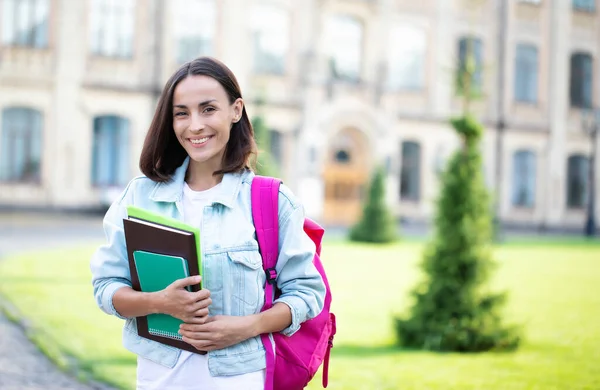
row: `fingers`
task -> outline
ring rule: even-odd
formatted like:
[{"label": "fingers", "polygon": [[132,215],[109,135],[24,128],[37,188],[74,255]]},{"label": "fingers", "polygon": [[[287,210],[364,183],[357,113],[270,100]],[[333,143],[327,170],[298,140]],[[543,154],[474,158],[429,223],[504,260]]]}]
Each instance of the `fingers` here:
[{"label": "fingers", "polygon": [[171,295],[176,294],[181,297],[182,292],[185,296],[187,302],[194,302],[202,300],[209,298],[211,294],[209,290],[205,289],[202,289],[196,292],[190,292],[185,289],[185,287],[196,284],[200,283],[202,277],[198,276],[194,276],[176,280],[172,283],[165,289],[166,291],[171,290]]},{"label": "fingers", "polygon": [[202,289],[197,292],[193,293],[196,300],[198,301],[206,299],[210,297],[210,291],[206,289]]},{"label": "fingers", "polygon": [[204,323],[209,314],[209,311],[208,307],[206,307],[196,310],[192,317],[195,318],[201,318],[205,319],[203,321]]},{"label": "fingers", "polygon": [[205,324],[189,323],[182,323],[180,327],[181,334],[197,339],[203,338],[204,339],[208,339],[212,329],[208,329]]},{"label": "fingers", "polygon": [[192,293],[186,292],[181,296],[180,301],[185,307],[186,312],[191,314],[196,311],[207,307],[212,304],[212,300],[210,297],[210,293],[207,289],[207,292],[201,295],[197,295],[197,293]]},{"label": "fingers", "polygon": [[[215,341],[211,337],[211,333],[190,331],[184,329],[180,329],[178,334],[181,334],[183,341],[194,346],[196,349],[200,350],[207,351],[210,346],[214,346]],[[196,328],[202,325],[194,325]]]},{"label": "fingers", "polygon": [[203,316],[208,314],[208,308],[212,303],[212,298],[208,298],[197,301],[194,299],[188,299],[184,309],[187,314],[192,317],[197,316]]},{"label": "fingers", "polygon": [[185,323],[192,324],[205,324],[207,321],[209,312],[207,308],[199,310],[195,314],[195,315],[187,317],[184,321]]},{"label": "fingers", "polygon": [[205,289],[195,292],[189,292],[184,287],[201,282],[200,275],[181,279],[175,281],[164,290],[165,299],[168,303],[165,309],[164,313],[180,319],[185,322],[204,323],[208,313],[208,308],[212,303],[211,294],[209,290]]},{"label": "fingers", "polygon": [[185,278],[176,280],[168,287],[171,287],[177,289],[182,289],[188,286],[195,285],[200,283],[202,279],[201,276],[192,276]]},{"label": "fingers", "polygon": [[196,301],[191,305],[190,304],[190,309],[193,313],[194,312],[207,308],[212,304],[212,299],[210,298],[200,300]]},{"label": "fingers", "polygon": [[180,319],[185,322],[204,323],[209,314],[209,307],[212,303],[212,299],[209,298],[198,301],[196,300],[196,296],[187,292],[178,294],[177,293],[175,298],[171,301],[172,309],[165,313]]},{"label": "fingers", "polygon": [[208,333],[187,332],[182,330],[179,332],[182,336],[182,340],[188,343],[194,345],[198,349],[203,350],[207,347],[216,344],[216,340],[208,338]]},{"label": "fingers", "polygon": [[196,340],[183,336],[183,341],[193,346],[198,350],[203,351],[211,351],[217,349],[215,344],[212,343],[212,341],[206,340]]},{"label": "fingers", "polygon": [[187,323],[192,323],[201,324],[205,323],[210,312],[208,308],[212,303],[211,297],[188,305],[185,309],[185,318],[182,320]]}]

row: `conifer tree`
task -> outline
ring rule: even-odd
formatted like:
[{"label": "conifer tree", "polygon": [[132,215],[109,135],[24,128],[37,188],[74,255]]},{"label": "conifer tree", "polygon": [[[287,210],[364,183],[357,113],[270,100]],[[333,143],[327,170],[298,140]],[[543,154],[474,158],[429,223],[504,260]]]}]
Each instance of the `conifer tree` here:
[{"label": "conifer tree", "polygon": [[350,236],[350,240],[355,241],[379,243],[384,243],[396,240],[398,236],[395,220],[385,203],[385,175],[382,168],[378,168],[375,172],[372,179],[369,190],[368,198],[365,203],[361,220],[351,229]]},{"label": "conifer tree", "polygon": [[491,293],[485,289],[495,266],[491,254],[492,232],[490,200],[483,178],[480,145],[483,128],[468,112],[469,104],[473,94],[470,88],[474,70],[472,61],[468,61],[459,71],[459,79],[463,80],[461,94],[464,98],[464,115],[450,121],[462,143],[461,147],[455,152],[441,176],[442,187],[436,209],[434,238],[427,246],[421,266],[426,278],[412,292],[415,301],[407,318],[396,318],[395,327],[399,342],[403,347],[443,351],[453,351],[470,352],[516,348],[520,341],[520,329],[502,323],[502,308],[506,298],[505,293]]}]

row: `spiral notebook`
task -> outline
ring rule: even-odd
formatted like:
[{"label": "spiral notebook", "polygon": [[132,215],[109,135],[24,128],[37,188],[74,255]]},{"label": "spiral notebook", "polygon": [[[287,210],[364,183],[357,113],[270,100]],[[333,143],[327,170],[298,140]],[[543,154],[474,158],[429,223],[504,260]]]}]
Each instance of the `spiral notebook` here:
[{"label": "spiral notebook", "polygon": [[[133,256],[140,284],[141,290],[145,292],[156,292],[164,289],[175,280],[190,276],[187,263],[183,257],[165,255],[161,254],[143,251],[134,251]],[[166,314],[152,314],[147,316],[148,332],[153,335],[165,337],[177,340],[183,339],[178,333],[179,327],[182,321]]]}]

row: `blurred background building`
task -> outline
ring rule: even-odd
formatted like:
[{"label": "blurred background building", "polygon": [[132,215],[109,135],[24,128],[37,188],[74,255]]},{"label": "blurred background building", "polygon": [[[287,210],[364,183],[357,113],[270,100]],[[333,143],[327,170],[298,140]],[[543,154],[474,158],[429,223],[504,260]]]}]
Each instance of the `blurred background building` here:
[{"label": "blurred background building", "polygon": [[465,61],[467,42],[471,39],[482,98],[473,103],[473,111],[486,127],[484,143],[485,177],[499,204],[499,217],[505,224],[543,228],[583,228],[588,200],[591,141],[582,128],[582,113],[600,103],[600,17],[595,0],[508,0],[505,20],[498,0],[0,0],[0,204],[9,207],[87,209],[109,204],[132,177],[138,174],[138,156],[161,89],[170,74],[181,64],[200,55],[216,56],[230,66],[240,81],[250,116],[261,115],[271,130],[271,148],[285,182],[304,200],[308,214],[329,225],[347,225],[359,218],[361,199],[373,168],[380,163],[387,171],[388,200],[398,217],[416,221],[430,220],[439,186],[438,177],[449,154],[461,144],[448,124],[448,117],[461,112],[462,103],[455,93],[455,72]]}]

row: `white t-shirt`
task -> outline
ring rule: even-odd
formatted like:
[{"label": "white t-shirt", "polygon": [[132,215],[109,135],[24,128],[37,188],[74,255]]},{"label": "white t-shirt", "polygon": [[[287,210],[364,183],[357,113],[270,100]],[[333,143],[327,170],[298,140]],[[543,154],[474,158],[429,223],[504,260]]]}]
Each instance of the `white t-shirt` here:
[{"label": "white t-shirt", "polygon": [[[260,390],[264,389],[265,370],[234,376],[223,376],[215,377],[211,376],[208,367],[208,355],[200,355],[183,350],[175,366],[170,369],[139,356],[137,360],[137,390],[228,390],[233,389]],[[183,211],[184,221],[191,225],[200,227],[202,222],[203,210],[206,205],[211,204],[215,194],[218,190],[220,184],[205,191],[194,191],[184,182],[183,197]]]}]

